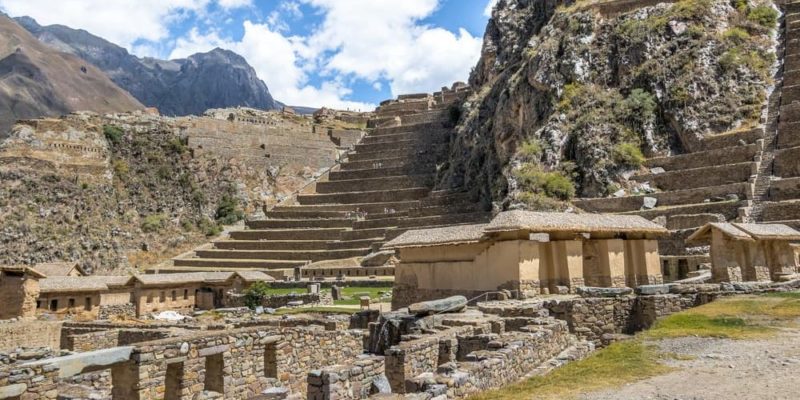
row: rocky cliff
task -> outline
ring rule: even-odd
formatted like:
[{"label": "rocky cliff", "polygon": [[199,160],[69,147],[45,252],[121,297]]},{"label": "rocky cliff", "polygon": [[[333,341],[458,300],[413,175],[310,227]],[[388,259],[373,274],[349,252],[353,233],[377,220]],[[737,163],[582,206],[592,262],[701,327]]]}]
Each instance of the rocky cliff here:
[{"label": "rocky cliff", "polygon": [[449,159],[439,171],[438,186],[476,188],[486,202],[502,208],[564,209],[572,197],[602,197],[619,192],[644,192],[650,189],[628,179],[641,168],[646,158],[699,151],[703,138],[751,128],[763,123],[767,98],[772,88],[776,62],[776,36],[778,13],[770,1],[687,0],[656,4],[652,1],[577,2],[550,0],[500,0],[486,31],[482,56],[469,81],[477,93],[464,104]]},{"label": "rocky cliff", "polygon": [[280,108],[280,104],[273,99],[266,85],[244,58],[228,50],[215,49],[207,53],[198,53],[187,58],[167,61],[148,58],[142,59],[128,53],[125,49],[83,30],[78,30],[60,25],[41,26],[31,17],[21,17],[15,19],[42,42],[53,48],[75,55],[86,60],[102,70],[118,85],[129,92],[145,105],[157,108],[163,115],[201,115],[208,109],[240,106],[268,110]]},{"label": "rocky cliff", "polygon": [[73,111],[90,109],[99,112],[118,112],[142,109],[143,105],[130,95],[116,85],[99,69],[72,54],[64,53],[43,45],[34,37],[11,19],[0,13],[0,138],[4,137],[7,131],[17,119],[44,116],[56,116]]}]

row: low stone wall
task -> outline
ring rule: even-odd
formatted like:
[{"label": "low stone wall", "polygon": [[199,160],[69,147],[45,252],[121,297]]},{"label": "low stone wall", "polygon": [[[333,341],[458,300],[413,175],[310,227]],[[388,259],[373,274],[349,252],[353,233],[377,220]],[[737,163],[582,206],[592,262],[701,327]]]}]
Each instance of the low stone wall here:
[{"label": "low stone wall", "polygon": [[172,332],[168,330],[148,329],[149,330],[135,329],[121,329],[99,330],[95,328],[68,328],[64,331],[70,333],[62,336],[62,348],[65,349],[78,352],[84,352],[128,345],[167,338],[173,336]]},{"label": "low stone wall", "polygon": [[38,321],[20,321],[18,322],[8,322],[0,323],[0,351],[22,347],[49,347],[53,349],[60,349],[62,322]]},{"label": "low stone wall", "polygon": [[49,400],[56,399],[58,395],[57,384],[59,368],[51,366],[34,366],[36,367],[0,370],[0,393],[3,399],[22,400]]},{"label": "low stone wall", "polygon": [[[268,308],[279,308],[288,306],[291,302],[302,302],[303,305],[308,305],[329,306],[334,304],[330,293],[306,293],[304,294],[293,294],[269,296],[262,299],[261,306]],[[245,307],[245,296],[229,296],[227,304],[228,307]]]},{"label": "low stone wall", "polygon": [[99,307],[97,319],[102,320],[108,320],[112,317],[119,316],[123,317],[136,318],[136,311],[134,303],[126,303],[128,304],[106,305],[102,305]]},{"label": "low stone wall", "polygon": [[333,399],[344,400],[368,398],[373,391],[373,384],[377,381],[385,381],[384,370],[384,358],[377,356],[366,356],[352,363],[340,365],[334,365],[309,372],[307,380],[308,384],[307,393],[307,399]]}]

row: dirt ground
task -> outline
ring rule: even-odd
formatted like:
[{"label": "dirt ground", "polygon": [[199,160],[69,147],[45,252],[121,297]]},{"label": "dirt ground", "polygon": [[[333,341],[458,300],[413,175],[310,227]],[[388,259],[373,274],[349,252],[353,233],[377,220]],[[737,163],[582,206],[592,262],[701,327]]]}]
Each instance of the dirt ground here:
[{"label": "dirt ground", "polygon": [[778,336],[756,340],[736,340],[693,337],[660,340],[653,342],[664,352],[677,355],[676,359],[669,361],[669,365],[676,368],[674,372],[633,383],[620,388],[584,394],[577,398],[584,400],[651,399],[656,400],[704,400],[708,399],[731,400],[745,400],[800,399],[800,329],[784,328]]}]

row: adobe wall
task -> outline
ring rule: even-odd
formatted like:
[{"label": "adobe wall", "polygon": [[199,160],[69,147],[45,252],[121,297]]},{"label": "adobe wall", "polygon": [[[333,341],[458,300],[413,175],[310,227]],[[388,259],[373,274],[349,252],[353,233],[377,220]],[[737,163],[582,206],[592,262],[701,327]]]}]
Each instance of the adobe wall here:
[{"label": "adobe wall", "polygon": [[62,323],[54,321],[22,321],[16,322],[0,323],[0,351],[22,347],[49,347],[53,349],[60,349]]},{"label": "adobe wall", "polygon": [[31,278],[25,274],[19,275],[0,271],[0,320],[16,318],[30,318],[35,317],[36,307],[36,300],[39,294],[39,284],[37,280]]}]

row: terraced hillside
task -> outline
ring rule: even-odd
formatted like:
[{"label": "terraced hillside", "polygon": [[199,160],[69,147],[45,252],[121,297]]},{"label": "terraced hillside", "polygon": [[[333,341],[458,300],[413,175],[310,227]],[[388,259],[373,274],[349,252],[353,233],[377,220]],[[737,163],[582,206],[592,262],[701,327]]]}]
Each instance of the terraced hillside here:
[{"label": "terraced hillside", "polygon": [[[297,194],[295,204],[278,206],[266,212],[266,219],[247,221],[245,230],[231,232],[229,239],[217,241],[197,250],[190,256],[174,259],[172,267],[160,267],[159,271],[215,271],[233,269],[248,269],[264,271],[276,277],[294,276],[299,268],[317,261],[337,260],[365,256],[378,249],[386,241],[409,229],[471,223],[488,220],[489,214],[479,208],[468,193],[432,191],[437,162],[446,154],[448,140],[451,133],[450,108],[466,92],[462,87],[461,91],[445,91],[430,95],[401,96],[397,101],[385,102],[370,122],[375,128],[353,148],[346,160],[329,172],[326,177],[316,183],[313,192]],[[376,270],[343,269],[332,262],[332,267],[319,270],[320,275],[350,274],[374,275]],[[391,273],[390,269],[383,269],[382,273]]]}]

